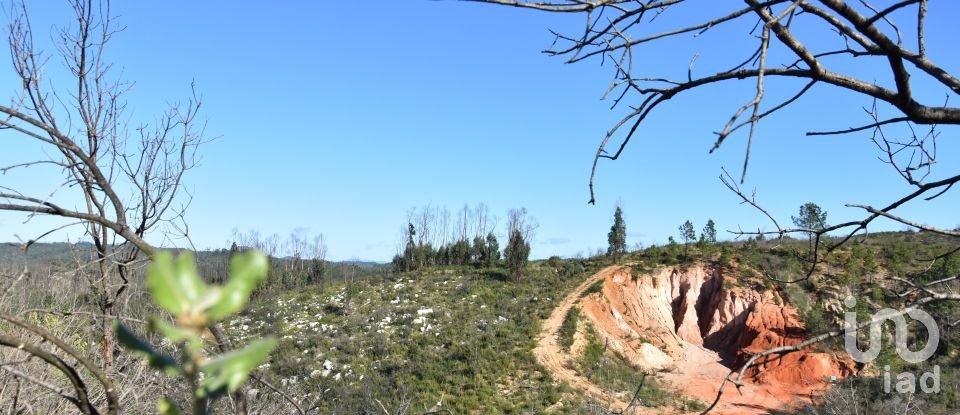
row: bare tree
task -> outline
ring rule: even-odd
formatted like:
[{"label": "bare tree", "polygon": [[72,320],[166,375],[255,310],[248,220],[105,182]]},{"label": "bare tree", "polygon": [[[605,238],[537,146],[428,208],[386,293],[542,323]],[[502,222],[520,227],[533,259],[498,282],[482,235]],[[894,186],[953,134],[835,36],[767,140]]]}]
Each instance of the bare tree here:
[{"label": "bare tree", "polygon": [[518,231],[525,241],[531,242],[535,237],[535,232],[539,225],[535,219],[529,215],[526,208],[521,208],[519,209],[512,209],[508,210],[507,219],[507,227],[508,235]]},{"label": "bare tree", "polygon": [[450,233],[451,218],[449,210],[444,206],[438,215],[439,223],[438,233],[437,237],[438,237],[436,246],[447,246],[452,240]]},{"label": "bare tree", "polygon": [[[612,99],[613,107],[628,106],[624,116],[605,133],[594,156],[589,182],[590,204],[595,201],[594,180],[600,159],[617,160],[657,108],[679,95],[705,90],[716,84],[732,84],[738,80],[751,79],[752,97],[733,109],[729,120],[716,131],[709,152],[715,151],[735,133],[744,133],[746,143],[742,170],[737,180],[724,169],[720,177],[724,185],[771,220],[775,231],[735,233],[780,236],[795,233],[811,234],[813,241],[805,278],[785,281],[770,274],[769,278],[785,283],[807,279],[817,270],[824,254],[839,248],[880,217],[932,233],[960,238],[958,231],[927,225],[920,220],[899,215],[893,211],[912,202],[936,200],[960,181],[960,174],[930,175],[937,160],[936,143],[941,127],[960,125],[960,108],[950,105],[950,99],[960,93],[960,79],[936,62],[935,51],[926,49],[927,0],[884,1],[882,6],[874,6],[867,0],[748,0],[722,3],[706,14],[702,3],[688,0],[561,0],[553,1],[467,0],[565,14],[578,14],[584,17],[583,29],[570,33],[557,33],[553,46],[544,53],[565,57],[568,64],[593,58],[612,65],[614,76],[604,97]],[[772,114],[789,112],[795,102],[813,90],[825,87],[845,91],[864,98],[867,119],[855,126],[807,132],[808,137],[867,133],[880,152],[882,161],[892,167],[913,190],[877,206],[860,203],[846,204],[863,212],[861,219],[815,228],[784,228],[757,200],[756,195],[742,190],[758,125]],[[645,45],[686,38],[694,43],[701,34],[719,28],[742,29],[752,36],[752,45],[740,56],[732,56],[736,64],[708,69],[705,75],[697,75],[698,53],[690,51],[690,60],[672,74],[652,72],[643,62],[659,58],[641,50]],[[898,281],[905,289],[901,311],[937,302],[960,300],[960,295],[947,285],[956,277],[921,285],[902,278]],[[743,371],[759,357],[788,353],[799,348],[771,350],[750,358],[739,372],[734,370],[723,382],[739,386]],[[839,239],[825,243],[830,232],[843,233]],[[843,331],[836,331],[811,339],[821,341]],[[733,51],[744,42],[729,41],[728,51]],[[934,261],[956,253],[957,249],[939,255]],[[784,97],[771,103],[770,96]]]},{"label": "bare tree", "polygon": [[252,246],[259,250],[261,250],[272,257],[279,255],[281,243],[279,234],[274,233],[262,239],[259,239],[259,233],[255,231],[252,231],[252,235],[254,235],[256,243]]},{"label": "bare tree", "polygon": [[310,246],[310,258],[312,266],[308,283],[315,283],[319,282],[326,272],[327,268],[327,260],[326,262],[327,251],[326,238],[322,232],[314,237]]},{"label": "bare tree", "polygon": [[302,228],[296,228],[289,234],[284,250],[287,256],[292,257],[292,261],[288,264],[288,274],[293,272],[302,273],[305,268],[305,261],[310,242],[306,230]]},{"label": "bare tree", "polygon": [[470,234],[470,227],[472,212],[468,204],[465,203],[458,214],[458,218],[457,227],[458,230],[457,241],[468,241]]},{"label": "bare tree", "polygon": [[[182,215],[191,200],[183,185],[184,175],[197,165],[196,151],[203,143],[204,124],[197,118],[202,99],[194,91],[185,102],[173,104],[149,124],[132,124],[124,98],[131,85],[118,78],[106,51],[113,36],[121,30],[112,16],[109,0],[69,0],[74,16],[72,25],[53,28],[51,48],[37,45],[25,3],[13,4],[8,39],[13,68],[19,80],[20,91],[0,108],[0,128],[8,139],[31,142],[41,149],[36,157],[0,167],[2,173],[31,168],[47,168],[60,174],[61,181],[47,184],[48,192],[20,182],[0,184],[0,210],[21,212],[27,222],[40,215],[64,219],[59,225],[24,242],[24,250],[44,237],[73,226],[80,227],[93,246],[93,266],[77,269],[88,279],[98,313],[91,313],[102,336],[101,370],[54,335],[8,314],[0,315],[7,322],[22,328],[22,336],[5,333],[0,345],[17,349],[48,363],[48,368],[63,373],[47,382],[48,372],[31,373],[5,371],[18,380],[40,386],[75,405],[81,413],[100,413],[74,368],[77,364],[96,378],[106,396],[106,412],[117,413],[117,391],[111,380],[116,371],[114,356],[118,349],[113,338],[112,324],[123,316],[122,305],[129,294],[137,266],[157,251],[147,239],[159,238],[161,244],[189,242],[189,229]],[[217,327],[211,329],[222,351],[229,347],[229,341]],[[63,64],[65,78],[47,77],[53,64]],[[245,412],[241,393],[233,400],[237,412]],[[74,394],[56,385],[65,379],[73,385]],[[44,49],[56,51],[50,56]]]},{"label": "bare tree", "polygon": [[434,243],[434,238],[436,237],[435,226],[437,218],[436,208],[428,205],[417,211],[415,208],[412,215],[415,217],[413,222],[417,230],[417,245],[422,247]]},{"label": "bare tree", "polygon": [[491,220],[488,207],[483,203],[479,203],[475,208],[474,219],[475,217],[474,237],[479,237],[483,238],[488,232]]},{"label": "bare tree", "polygon": [[[35,215],[51,215],[76,220],[62,226],[81,225],[94,247],[97,271],[90,279],[102,315],[103,357],[106,371],[113,371],[112,321],[130,284],[130,267],[136,264],[143,252],[150,253],[154,249],[144,240],[150,232],[160,227],[187,236],[183,212],[190,199],[182,187],[182,176],[196,164],[195,151],[202,142],[203,125],[196,118],[202,102],[195,93],[185,104],[172,105],[153,125],[128,126],[124,95],[130,84],[114,79],[105,49],[119,29],[110,15],[110,3],[85,0],[72,0],[71,5],[76,17],[75,25],[55,28],[53,38],[59,59],[72,77],[68,82],[46,78],[45,67],[50,59],[34,42],[34,34],[24,4],[17,5],[17,13],[10,24],[9,43],[14,68],[21,81],[22,90],[9,104],[0,106],[0,127],[11,130],[22,140],[33,140],[46,148],[47,159],[28,160],[1,168],[6,171],[38,165],[62,169],[64,177],[51,194],[36,194],[15,184],[0,187],[0,209],[24,212],[28,220]],[[61,227],[26,242],[27,246]],[[78,199],[82,208],[69,208],[59,200],[75,206]]]},{"label": "bare tree", "polygon": [[510,209],[508,212],[508,240],[507,245],[504,250],[504,255],[513,278],[515,282],[518,282],[525,271],[531,249],[531,241],[536,225],[532,219],[528,217],[526,208],[519,209]]},{"label": "bare tree", "polygon": [[312,260],[324,261],[326,260],[327,250],[326,239],[324,234],[320,233],[313,238],[310,250]]}]

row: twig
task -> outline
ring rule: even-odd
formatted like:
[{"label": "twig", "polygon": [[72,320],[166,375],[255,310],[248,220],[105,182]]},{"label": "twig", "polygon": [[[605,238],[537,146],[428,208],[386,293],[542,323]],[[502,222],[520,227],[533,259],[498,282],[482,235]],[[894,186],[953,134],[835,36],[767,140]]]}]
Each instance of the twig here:
[{"label": "twig", "polygon": [[300,415],[305,415],[305,411],[290,396],[273,385],[265,381],[258,376],[250,374],[250,378],[262,384],[273,391],[281,396],[285,400],[293,406],[297,410]]}]

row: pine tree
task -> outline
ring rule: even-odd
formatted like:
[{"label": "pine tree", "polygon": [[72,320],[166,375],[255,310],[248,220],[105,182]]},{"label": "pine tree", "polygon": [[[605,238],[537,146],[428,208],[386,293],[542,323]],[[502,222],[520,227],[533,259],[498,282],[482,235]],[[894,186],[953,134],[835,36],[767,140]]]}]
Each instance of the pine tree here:
[{"label": "pine tree", "polygon": [[815,232],[826,228],[827,212],[823,211],[816,203],[808,202],[801,206],[799,210],[799,216],[792,216],[791,218],[795,226],[809,231],[809,240],[811,247],[811,251],[813,248]]},{"label": "pine tree", "polygon": [[486,244],[484,238],[478,235],[479,236],[474,237],[473,244],[471,248],[470,256],[470,260],[471,264],[484,264],[486,257]]},{"label": "pine tree", "polygon": [[702,230],[700,239],[705,245],[713,244],[717,242],[716,233],[716,229],[714,221],[710,218]]},{"label": "pine tree", "polygon": [[459,240],[452,245],[451,245],[449,253],[452,264],[461,265],[465,265],[469,263],[471,250],[470,243],[466,240]]},{"label": "pine tree", "polygon": [[687,220],[679,227],[680,235],[684,242],[684,256],[687,256],[688,252],[689,243],[696,240],[696,233],[693,225],[691,221]]},{"label": "pine tree", "polygon": [[486,237],[485,266],[492,267],[496,266],[500,259],[499,245],[497,240],[494,234],[491,231]]},{"label": "pine tree", "polygon": [[626,229],[621,207],[617,206],[614,213],[614,222],[608,235],[608,243],[609,245],[607,255],[613,258],[615,262],[619,262],[624,254],[626,254]]},{"label": "pine tree", "polygon": [[519,282],[520,278],[525,271],[529,255],[531,249],[529,243],[525,241],[521,231],[515,228],[510,235],[508,243],[504,253],[506,257],[508,266],[515,282]]},{"label": "pine tree", "polygon": [[827,213],[823,211],[816,203],[808,202],[801,206],[799,210],[799,216],[791,216],[792,220],[795,225],[801,228],[813,230],[821,230],[826,227]]}]

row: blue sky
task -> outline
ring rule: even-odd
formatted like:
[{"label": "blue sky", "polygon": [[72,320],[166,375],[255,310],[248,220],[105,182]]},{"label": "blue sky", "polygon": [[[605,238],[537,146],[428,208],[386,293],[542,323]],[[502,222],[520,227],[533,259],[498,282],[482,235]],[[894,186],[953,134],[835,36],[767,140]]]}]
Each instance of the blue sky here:
[{"label": "blue sky", "polygon": [[[217,138],[200,149],[202,164],[186,180],[194,197],[187,216],[193,241],[198,248],[226,247],[233,228],[286,235],[297,229],[326,234],[330,259],[390,259],[409,208],[430,204],[455,210],[464,204],[486,203],[501,220],[509,208],[525,206],[540,225],[532,256],[569,255],[604,247],[615,203],[623,203],[630,244],[663,243],[688,218],[699,228],[711,217],[721,229],[771,227],[758,212],[745,206],[717,180],[722,167],[739,174],[746,137],[738,134],[710,156],[713,133],[754,93],[748,81],[712,87],[693,95],[681,95],[660,107],[618,162],[602,162],[597,179],[597,205],[589,207],[587,185],[592,157],[603,134],[626,111],[600,99],[612,74],[596,60],[569,66],[540,52],[553,41],[548,28],[570,31],[581,24],[580,18],[469,3],[409,0],[363,2],[114,2],[114,12],[127,29],[115,37],[108,52],[125,79],[136,82],[128,97],[132,120],[150,122],[169,103],[187,98],[191,81],[203,96],[208,136]],[[755,140],[746,189],[756,189],[759,200],[785,224],[803,202],[814,201],[828,211],[831,222],[858,218],[860,211],[843,207],[844,202],[884,205],[910,190],[893,170],[877,161],[878,153],[866,134],[812,138],[802,135],[808,129],[839,129],[868,122],[861,109],[869,100],[820,86],[791,109],[762,123]],[[685,76],[691,54],[700,53],[695,74],[734,63],[751,44],[748,20],[741,25],[646,48],[638,64],[677,78]],[[932,60],[958,74],[960,61],[955,52],[957,3],[932,2],[927,34]],[[960,225],[957,191],[935,201],[915,203],[899,212],[945,228]],[[0,213],[0,241],[33,237],[55,221]],[[54,1],[29,4],[39,42],[47,40],[46,27],[69,20],[68,8]],[[0,183],[48,192],[57,188],[56,171],[0,175]],[[936,178],[958,171],[956,129],[943,129]],[[3,163],[35,154],[36,147],[3,135]],[[886,72],[865,65],[843,68],[886,85]],[[791,95],[803,84],[782,81],[767,94],[770,100]],[[0,69],[0,84],[11,97],[17,84],[5,59]],[[946,93],[916,79],[919,96],[939,103]],[[904,228],[889,222],[878,222],[873,230]],[[829,36],[814,36],[812,43],[836,42]],[[81,236],[76,228],[61,238]],[[711,2],[706,8],[730,7]]]}]

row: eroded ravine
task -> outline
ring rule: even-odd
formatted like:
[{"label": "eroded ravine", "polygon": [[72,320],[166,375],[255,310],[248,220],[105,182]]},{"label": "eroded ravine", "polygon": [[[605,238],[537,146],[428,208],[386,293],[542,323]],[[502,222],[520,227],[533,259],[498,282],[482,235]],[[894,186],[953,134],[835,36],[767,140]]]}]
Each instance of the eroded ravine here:
[{"label": "eroded ravine", "polygon": [[[566,315],[572,307],[579,307],[602,341],[637,367],[653,372],[683,394],[707,402],[712,401],[723,377],[744,358],[744,351],[755,352],[803,341],[807,335],[795,309],[785,303],[775,291],[762,292],[739,286],[720,268],[699,265],[686,268],[665,268],[641,275],[633,275],[630,267],[607,267],[589,278],[568,295],[544,323],[534,352],[538,360],[558,379],[594,398],[621,408],[627,405],[573,370],[576,353],[564,352],[558,343],[557,333]],[[852,363],[844,356],[803,351],[790,354],[747,370],[748,383],[737,393],[725,394],[714,412],[731,414],[760,413],[806,401],[828,388],[830,377],[842,378],[853,373]],[[602,279],[602,292],[583,295],[587,288]]]}]

